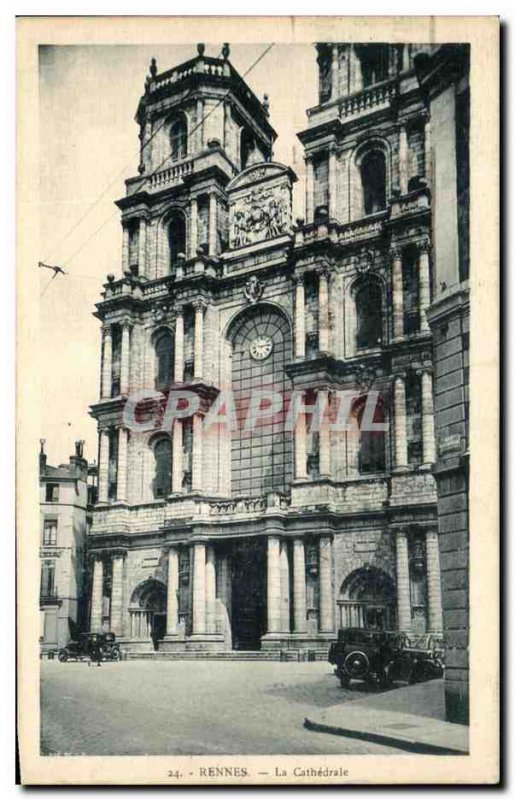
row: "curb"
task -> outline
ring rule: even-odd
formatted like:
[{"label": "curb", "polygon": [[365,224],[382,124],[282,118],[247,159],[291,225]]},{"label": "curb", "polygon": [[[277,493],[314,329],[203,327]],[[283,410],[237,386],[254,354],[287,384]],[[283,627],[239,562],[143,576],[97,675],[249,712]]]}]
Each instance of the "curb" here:
[{"label": "curb", "polygon": [[309,730],[347,737],[394,747],[415,753],[433,755],[452,755],[465,756],[469,754],[467,750],[458,749],[435,744],[427,743],[411,739],[392,736],[387,734],[383,734],[334,726],[316,722],[306,718],[304,720],[304,727]]}]

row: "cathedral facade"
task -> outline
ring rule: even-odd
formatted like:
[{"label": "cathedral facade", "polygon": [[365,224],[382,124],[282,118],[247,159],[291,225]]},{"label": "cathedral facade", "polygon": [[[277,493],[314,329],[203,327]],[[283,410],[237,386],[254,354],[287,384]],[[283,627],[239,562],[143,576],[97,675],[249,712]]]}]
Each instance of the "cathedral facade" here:
[{"label": "cathedral facade", "polygon": [[323,657],[338,628],[347,626],[426,633],[443,631],[435,483],[432,473],[435,454],[431,334],[425,312],[432,299],[431,228],[431,121],[414,71],[415,46],[319,43],[316,47],[319,76],[319,105],[307,110],[307,127],[299,133],[306,160],[305,219],[292,219],[293,170],[272,160],[274,133],[266,97],[261,103],[231,64],[227,44],[220,59],[207,56],[202,45],[193,59],[161,74],[153,61],[137,111],[141,153],[138,174],[126,182],[126,196],[119,201],[123,234],[121,278],[109,274],[95,314],[102,324],[101,390],[91,410],[99,429],[98,499],[89,536],[91,630],[114,630],[127,651],[313,651]]}]

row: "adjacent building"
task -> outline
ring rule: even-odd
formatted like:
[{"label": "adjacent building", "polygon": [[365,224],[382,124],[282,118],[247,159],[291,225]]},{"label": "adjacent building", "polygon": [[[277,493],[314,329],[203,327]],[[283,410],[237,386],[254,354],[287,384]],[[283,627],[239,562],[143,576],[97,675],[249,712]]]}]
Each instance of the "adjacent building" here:
[{"label": "adjacent building", "polygon": [[[318,43],[319,103],[307,112],[307,127],[299,133],[306,160],[305,218],[292,220],[293,170],[273,160],[274,134],[266,98],[260,101],[230,63],[227,44],[220,59],[207,56],[202,44],[193,59],[160,74],[153,60],[136,116],[141,146],[138,174],[126,182],[126,195],[119,202],[123,236],[121,276],[109,275],[95,313],[102,326],[100,397],[91,409],[99,430],[98,500],[88,536],[91,630],[113,629],[128,651],[311,650],[323,656],[340,625],[440,633],[443,629],[436,489],[432,338],[426,311],[433,301],[431,156],[434,134],[429,107],[413,66],[418,49],[409,45]],[[162,411],[171,393],[187,390],[199,400],[193,416],[168,418]],[[369,395],[375,398],[372,430],[363,424]],[[250,429],[247,423],[249,406],[262,414],[260,424]],[[136,395],[141,401],[136,415],[127,415],[128,404]],[[293,404],[299,415],[292,431],[287,423]],[[227,423],[209,424],[216,407]],[[343,392],[355,395],[348,408],[342,408]]]}]

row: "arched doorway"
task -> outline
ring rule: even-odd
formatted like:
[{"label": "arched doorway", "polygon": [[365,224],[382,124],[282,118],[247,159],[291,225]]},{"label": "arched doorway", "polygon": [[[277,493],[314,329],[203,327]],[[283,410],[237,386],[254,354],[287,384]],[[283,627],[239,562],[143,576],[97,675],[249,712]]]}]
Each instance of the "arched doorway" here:
[{"label": "arched doorway", "polygon": [[396,625],[396,595],[393,580],[383,571],[375,567],[367,566],[355,570],[343,581],[338,599],[339,615],[339,627],[350,627],[370,629],[394,630]]},{"label": "arched doorway", "polygon": [[166,588],[164,584],[152,577],[137,586],[132,595],[129,609],[131,622],[131,638],[138,639],[151,639],[155,650],[157,650],[159,641],[166,635]]}]

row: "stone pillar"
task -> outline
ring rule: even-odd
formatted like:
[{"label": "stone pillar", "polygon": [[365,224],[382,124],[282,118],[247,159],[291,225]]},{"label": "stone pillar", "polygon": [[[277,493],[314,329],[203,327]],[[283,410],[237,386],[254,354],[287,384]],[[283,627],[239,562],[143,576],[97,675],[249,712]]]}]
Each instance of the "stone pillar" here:
[{"label": "stone pillar", "polygon": [[396,571],[397,593],[397,626],[400,631],[409,631],[411,628],[411,609],[410,586],[408,546],[408,541],[406,532],[402,530],[396,530]]},{"label": "stone pillar", "polygon": [[307,461],[306,438],[306,415],[303,413],[296,416],[294,432],[295,469],[295,479],[307,479]]},{"label": "stone pillar", "polygon": [[175,322],[174,358],[174,380],[177,384],[183,382],[184,374],[184,318],[182,308],[177,314]]},{"label": "stone pillar", "polygon": [[267,633],[279,633],[281,626],[281,580],[280,557],[280,540],[278,536],[268,536],[267,553]]},{"label": "stone pillar", "polygon": [[305,567],[305,550],[303,538],[295,538],[293,541],[293,603],[294,625],[294,632],[298,634],[307,632],[306,574]]},{"label": "stone pillar", "polygon": [[141,216],[139,223],[138,253],[138,271],[139,275],[146,275],[146,235],[147,223],[145,218]]},{"label": "stone pillar", "polygon": [[118,636],[123,635],[123,584],[124,558],[124,554],[114,554],[112,561],[112,575],[111,592],[110,615],[110,630]]},{"label": "stone pillar", "polygon": [[299,275],[294,278],[295,288],[295,358],[303,360],[305,357],[305,341],[306,337],[305,326],[305,295],[304,276]]},{"label": "stone pillar", "polygon": [[434,413],[433,390],[433,384],[432,375],[430,370],[423,370],[421,378],[421,395],[422,429],[423,462],[426,466],[434,463],[436,459],[435,434],[434,427]]},{"label": "stone pillar", "polygon": [[193,414],[192,423],[192,491],[200,491],[202,488],[202,430],[203,420],[201,414]]},{"label": "stone pillar", "polygon": [[406,194],[408,189],[408,176],[409,154],[408,138],[406,126],[404,123],[399,126],[399,183],[401,194],[402,195]]},{"label": "stone pillar", "polygon": [[128,445],[128,431],[122,427],[118,429],[118,454],[117,477],[117,492],[116,497],[117,501],[126,502],[127,500],[127,467]]},{"label": "stone pillar", "polygon": [[429,242],[427,241],[421,245],[419,252],[419,306],[420,328],[423,331],[429,331],[429,325],[427,320],[426,311],[431,302],[430,293],[430,279]]},{"label": "stone pillar", "polygon": [[178,628],[178,601],[179,579],[179,569],[178,552],[176,547],[170,547],[168,553],[168,568],[167,593],[166,636],[173,636],[177,634]]},{"label": "stone pillar", "polygon": [[333,602],[332,579],[332,539],[328,536],[322,536],[319,541],[319,601],[320,605],[319,626],[320,632],[334,632],[334,615]]},{"label": "stone pillar", "polygon": [[339,87],[339,47],[337,44],[333,44],[331,50],[331,99],[334,100],[338,99],[339,93],[338,91]]},{"label": "stone pillar", "polygon": [[201,151],[204,146],[204,103],[203,99],[199,98],[197,100],[196,118],[198,150]]},{"label": "stone pillar", "polygon": [[128,223],[124,222],[122,224],[122,272],[125,273],[129,268],[129,227]]},{"label": "stone pillar", "polygon": [[109,399],[111,396],[112,372],[112,333],[110,325],[106,325],[102,328],[103,342],[103,358],[102,365],[101,388],[101,399]]},{"label": "stone pillar", "polygon": [[194,343],[194,378],[201,378],[203,371],[204,328],[204,313],[206,306],[205,301],[200,299],[194,302],[195,316]]},{"label": "stone pillar", "polygon": [[208,255],[211,257],[215,256],[217,252],[217,196],[213,191],[209,196],[209,209],[208,232]]},{"label": "stone pillar", "polygon": [[129,390],[129,379],[130,357],[130,325],[128,321],[123,321],[122,326],[121,353],[120,380],[120,395],[128,394]]},{"label": "stone pillar", "polygon": [[175,418],[173,422],[172,435],[172,493],[182,493],[183,489],[183,431],[182,420]]},{"label": "stone pillar", "polygon": [[329,303],[328,299],[329,283],[329,271],[325,268],[319,269],[318,294],[318,349],[320,353],[329,353]]},{"label": "stone pillar", "polygon": [[193,634],[205,634],[206,630],[206,548],[204,543],[196,542],[194,546],[193,590]]},{"label": "stone pillar", "polygon": [[98,632],[102,630],[103,608],[103,559],[99,556],[95,556],[94,562],[93,575],[91,605],[90,626],[91,632]]},{"label": "stone pillar", "polygon": [[329,149],[328,170],[328,211],[329,219],[332,220],[337,219],[338,203],[337,191],[338,187],[338,165],[336,147],[332,144]]},{"label": "stone pillar", "polygon": [[216,633],[216,558],[213,546],[209,545],[206,552],[206,573],[205,577],[206,593],[206,633],[211,634]]},{"label": "stone pillar", "polygon": [[99,430],[99,456],[98,479],[98,501],[101,503],[107,503],[108,499],[108,482],[109,460],[109,435],[107,430]]},{"label": "stone pillar", "polygon": [[329,391],[326,389],[319,389],[317,396],[317,404],[319,404],[321,409],[321,417],[319,423],[319,472],[321,477],[327,477],[331,475],[330,440],[330,430],[328,421],[324,419],[324,412],[327,413],[329,402]]},{"label": "stone pillar", "polygon": [[290,598],[289,575],[289,569],[288,548],[287,541],[283,540],[280,543],[279,559],[280,561],[280,607],[281,631],[285,633],[290,633]]},{"label": "stone pillar", "polygon": [[407,466],[407,441],[406,418],[406,406],[405,383],[403,376],[396,376],[394,380],[394,434],[395,440],[394,444],[395,456],[395,468],[403,468]]},{"label": "stone pillar", "polygon": [[190,200],[190,232],[189,241],[190,245],[189,258],[195,258],[197,254],[198,240],[198,202],[196,197],[192,197]]},{"label": "stone pillar", "polygon": [[440,563],[438,537],[438,533],[436,529],[431,529],[426,531],[426,559],[427,581],[428,609],[428,630],[431,632],[443,632],[442,594],[441,585]]},{"label": "stone pillar", "polygon": [[424,175],[429,184],[431,183],[432,175],[432,153],[431,130],[431,126],[429,113],[424,114]]},{"label": "stone pillar", "polygon": [[305,158],[306,168],[306,185],[305,208],[305,218],[308,225],[313,223],[314,211],[313,205],[314,203],[314,170],[313,163],[311,158]]},{"label": "stone pillar", "polygon": [[404,335],[404,321],[403,298],[403,275],[402,252],[401,248],[394,248],[392,251],[393,264],[392,265],[392,296],[393,318],[393,336],[394,340],[401,339]]}]

